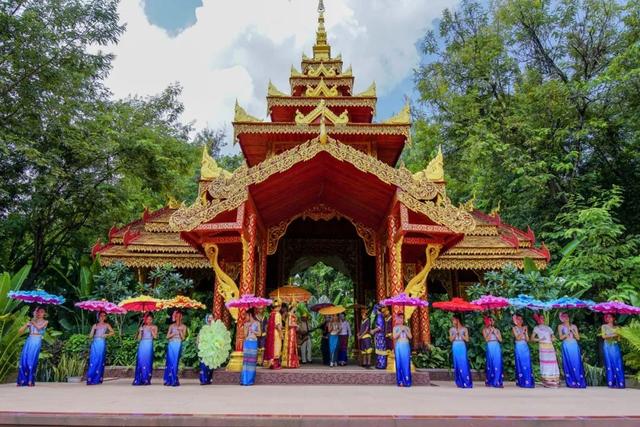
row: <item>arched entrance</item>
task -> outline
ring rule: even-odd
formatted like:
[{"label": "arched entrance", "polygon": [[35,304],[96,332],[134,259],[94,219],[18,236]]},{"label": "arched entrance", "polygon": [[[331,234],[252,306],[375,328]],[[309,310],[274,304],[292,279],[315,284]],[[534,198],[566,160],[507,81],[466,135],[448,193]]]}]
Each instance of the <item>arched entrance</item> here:
[{"label": "arched entrance", "polygon": [[358,303],[370,306],[375,299],[375,257],[368,255],[364,240],[360,235],[355,225],[346,218],[336,215],[332,218],[320,218],[300,217],[290,222],[287,227],[285,232],[277,243],[277,250],[267,258],[267,292],[285,284],[298,273],[320,262],[324,263],[350,278],[353,283],[353,300]]}]

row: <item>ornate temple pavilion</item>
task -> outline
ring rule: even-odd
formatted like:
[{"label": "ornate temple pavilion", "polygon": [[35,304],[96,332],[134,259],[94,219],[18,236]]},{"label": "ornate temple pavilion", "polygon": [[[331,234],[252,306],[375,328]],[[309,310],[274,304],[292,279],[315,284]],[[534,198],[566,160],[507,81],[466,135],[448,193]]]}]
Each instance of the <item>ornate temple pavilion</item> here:
[{"label": "ornate temple pavilion", "polygon": [[[447,196],[442,153],[438,153],[425,170],[415,173],[397,165],[404,147],[411,142],[411,119],[408,105],[393,117],[375,123],[376,88],[374,83],[365,92],[354,93],[354,77],[350,66],[345,70],[341,56],[333,56],[324,25],[324,8],[320,6],[315,45],[311,57],[303,55],[300,70],[292,67],[287,94],[270,83],[267,92],[268,120],[260,120],[236,105],[233,129],[246,163],[232,173],[222,170],[204,150],[197,200],[189,207],[172,204],[153,212],[145,211],[141,219],[109,232],[109,242],[93,247],[105,266],[119,260],[140,271],[169,263],[180,269],[208,269],[214,289],[214,316],[225,317],[224,301],[240,294],[251,293],[262,296],[287,282],[288,278],[322,260],[353,279],[355,301],[364,304],[403,292],[418,296],[436,291],[454,296],[464,294],[464,287],[481,279],[483,272],[512,264],[522,269],[526,257],[542,268],[550,259],[546,247],[536,247],[534,232],[520,230],[502,222],[498,214],[484,214],[467,205],[455,206]],[[417,343],[430,342],[428,310],[420,308],[411,319]]]}]

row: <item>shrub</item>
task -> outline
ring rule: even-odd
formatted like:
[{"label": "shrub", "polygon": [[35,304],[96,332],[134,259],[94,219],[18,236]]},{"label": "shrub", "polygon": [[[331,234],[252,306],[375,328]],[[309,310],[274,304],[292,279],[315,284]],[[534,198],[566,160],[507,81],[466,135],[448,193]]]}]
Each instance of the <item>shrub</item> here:
[{"label": "shrub", "polygon": [[107,338],[107,364],[115,366],[130,366],[128,367],[135,366],[138,342],[134,337],[121,337],[117,335]]},{"label": "shrub", "polygon": [[86,359],[88,357],[89,349],[89,337],[84,334],[73,334],[64,342],[63,349],[63,353],[67,355],[80,355],[78,356]]},{"label": "shrub", "polygon": [[413,359],[415,366],[418,368],[439,369],[450,368],[449,353],[448,349],[432,346],[427,350],[417,353]]}]

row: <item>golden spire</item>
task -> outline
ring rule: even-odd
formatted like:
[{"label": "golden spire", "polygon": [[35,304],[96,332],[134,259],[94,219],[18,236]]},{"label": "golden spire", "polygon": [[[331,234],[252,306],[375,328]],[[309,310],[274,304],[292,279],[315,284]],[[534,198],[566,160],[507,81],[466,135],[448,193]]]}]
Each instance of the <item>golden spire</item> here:
[{"label": "golden spire", "polygon": [[236,101],[234,113],[234,122],[261,122],[262,120],[250,115],[241,107],[236,98]]},{"label": "golden spire", "polygon": [[313,60],[328,60],[331,58],[330,47],[327,43],[327,35],[326,30],[324,24],[324,15],[325,9],[324,5],[323,0],[319,0],[318,9],[318,28],[316,32],[316,42],[313,48]]},{"label": "golden spire", "polygon": [[230,176],[230,172],[218,166],[215,160],[208,152],[208,147],[203,145],[203,150],[201,162],[201,173],[200,180],[212,180],[217,178],[221,176],[226,177]]}]

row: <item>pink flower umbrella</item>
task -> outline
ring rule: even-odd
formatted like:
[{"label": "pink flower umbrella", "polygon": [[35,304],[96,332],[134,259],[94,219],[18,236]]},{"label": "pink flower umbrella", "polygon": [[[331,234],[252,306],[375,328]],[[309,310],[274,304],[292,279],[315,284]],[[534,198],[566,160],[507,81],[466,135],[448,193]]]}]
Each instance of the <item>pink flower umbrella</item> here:
[{"label": "pink flower umbrella", "polygon": [[89,311],[96,311],[98,312],[103,311],[109,314],[124,314],[128,311],[126,309],[108,301],[104,300],[89,300],[80,302],[73,304],[78,308]]},{"label": "pink flower umbrella", "polygon": [[379,302],[379,304],[387,306],[406,306],[423,307],[428,306],[428,302],[419,298],[411,297],[407,296],[405,293],[401,293],[390,298],[385,299]]},{"label": "pink flower umbrella", "polygon": [[254,296],[253,294],[244,294],[238,299],[232,300],[225,304],[229,308],[241,308],[262,307],[269,306],[274,302],[270,299],[268,299]]},{"label": "pink flower umbrella", "polygon": [[613,314],[638,315],[640,315],[640,307],[628,305],[620,301],[610,301],[596,304],[590,307],[590,309],[597,312]]},{"label": "pink flower umbrella", "polygon": [[470,303],[480,307],[485,310],[496,310],[503,309],[509,306],[510,304],[508,299],[503,297],[496,296],[490,295],[484,295]]}]

